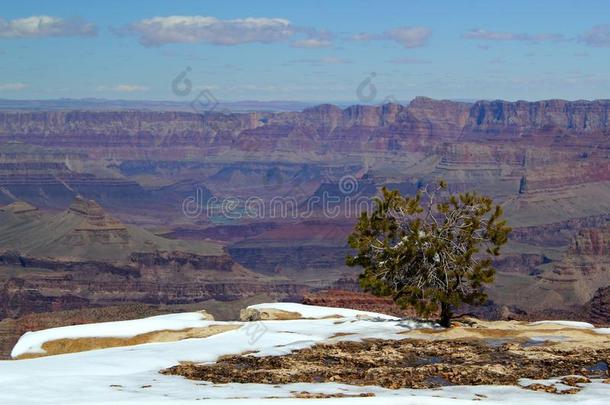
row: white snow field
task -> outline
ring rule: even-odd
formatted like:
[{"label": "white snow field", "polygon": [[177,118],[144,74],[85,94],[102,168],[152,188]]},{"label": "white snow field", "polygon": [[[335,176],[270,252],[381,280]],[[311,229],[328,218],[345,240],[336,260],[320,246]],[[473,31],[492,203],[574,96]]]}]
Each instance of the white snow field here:
[{"label": "white snow field", "polygon": [[529,323],[533,326],[538,325],[558,325],[567,327],[572,328],[578,328],[589,329],[596,328],[592,324],[585,322],[574,321],[556,320],[546,320],[544,321],[540,321]]},{"label": "white snow field", "polygon": [[45,353],[41,346],[46,342],[61,339],[69,339],[95,337],[100,338],[114,337],[119,338],[127,338],[150,332],[164,330],[179,330],[191,328],[201,328],[216,324],[217,322],[206,320],[204,314],[197,312],[162,315],[141,319],[122,321],[87,324],[61,327],[26,333],[21,337],[11,352],[11,357],[15,358],[26,353]]},{"label": "white snow field", "polygon": [[[606,404],[610,395],[610,385],[594,380],[575,395],[558,395],[504,386],[455,386],[424,390],[406,389],[393,390],[372,386],[362,387],[331,383],[307,383],[276,385],[252,384],[215,384],[159,374],[159,370],[175,365],[181,361],[214,362],[222,355],[252,352],[254,356],[280,355],[324,341],[359,340],[366,338],[404,339],[400,333],[411,329],[437,327],[433,324],[402,320],[383,315],[335,308],[326,308],[284,303],[253,306],[261,308],[274,308],[301,313],[303,317],[324,319],[277,320],[238,323],[241,328],[204,338],[197,338],[165,343],[154,343],[21,360],[0,361],[0,405],[59,404],[110,404],[114,405],[155,404],[295,404],[366,404],[370,405],[413,404],[472,404],[474,400],[489,404],[552,404],[559,403]],[[168,330],[168,325],[199,323],[222,324],[223,322],[197,320],[192,313],[132,321],[76,326],[26,334],[18,344],[26,350],[37,350],[49,338],[87,336],[96,331],[105,336],[124,336],[145,330],[150,331],[151,324],[163,318],[169,322],[155,327]],[[311,393],[343,394],[374,393],[376,397],[356,398],[303,399],[292,398],[294,391],[307,391]]]},{"label": "white snow field", "polygon": [[291,312],[296,312],[300,314],[302,318],[317,319],[332,317],[343,317],[347,318],[354,317],[363,319],[366,318],[390,320],[397,320],[398,318],[388,315],[378,313],[342,308],[326,307],[306,305],[295,303],[283,302],[285,303],[274,303],[270,304],[266,303],[262,304],[252,305],[247,308],[254,309],[274,309]]}]

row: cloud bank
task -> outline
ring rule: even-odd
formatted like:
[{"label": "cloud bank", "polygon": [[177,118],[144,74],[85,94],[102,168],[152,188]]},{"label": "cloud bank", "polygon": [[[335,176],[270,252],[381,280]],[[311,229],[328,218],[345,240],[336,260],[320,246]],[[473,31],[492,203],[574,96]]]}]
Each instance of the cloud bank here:
[{"label": "cloud bank", "polygon": [[78,18],[68,19],[43,15],[38,16],[33,16],[25,18],[9,20],[0,17],[0,38],[25,38],[48,37],[89,37],[97,35],[97,29],[96,25]]},{"label": "cloud bank", "polygon": [[208,43],[218,45],[235,45],[249,43],[269,43],[287,40],[295,33],[295,29],[288,20],[279,18],[251,18],[224,20],[207,16],[168,16],[166,17],[155,17],[138,21],[129,25],[124,31],[139,36],[139,42],[145,46],[159,46],[172,43]]},{"label": "cloud bank", "polygon": [[555,41],[562,41],[566,39],[562,34],[548,33],[537,34],[519,33],[512,32],[490,31],[482,29],[473,29],[461,35],[463,38],[468,39],[475,40],[498,41],[528,41],[532,42]]},{"label": "cloud bank", "polygon": [[610,26],[606,24],[602,25],[597,25],[593,27],[588,31],[581,35],[579,38],[580,41],[590,46],[597,47],[610,47]]},{"label": "cloud bank", "polygon": [[415,48],[425,46],[432,34],[431,29],[419,26],[409,27],[406,26],[402,27],[398,27],[385,32],[381,34],[360,33],[353,36],[350,38],[355,41],[370,41],[387,40],[397,42],[405,48]]}]

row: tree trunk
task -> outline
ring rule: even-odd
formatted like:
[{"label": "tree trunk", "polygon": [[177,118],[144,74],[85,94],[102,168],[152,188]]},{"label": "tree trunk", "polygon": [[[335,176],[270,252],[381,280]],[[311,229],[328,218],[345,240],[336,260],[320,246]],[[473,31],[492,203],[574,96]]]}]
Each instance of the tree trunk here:
[{"label": "tree trunk", "polygon": [[452,313],[450,304],[446,303],[441,303],[441,309],[440,320],[439,322],[441,326],[446,327],[450,327],[451,323]]}]

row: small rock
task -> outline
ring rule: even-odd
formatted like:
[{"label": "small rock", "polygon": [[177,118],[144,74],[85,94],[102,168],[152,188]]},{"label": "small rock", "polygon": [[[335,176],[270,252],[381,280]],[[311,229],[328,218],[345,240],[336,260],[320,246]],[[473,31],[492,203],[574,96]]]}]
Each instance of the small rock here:
[{"label": "small rock", "polygon": [[197,311],[197,312],[201,313],[204,320],[214,321],[215,320],[212,314],[209,313],[205,310],[199,310],[201,311]]},{"label": "small rock", "polygon": [[557,393],[557,388],[553,385],[546,385],[538,383],[534,383],[524,387],[526,389],[527,389],[535,391],[551,393]]},{"label": "small rock", "polygon": [[566,385],[573,387],[578,387],[577,383],[578,384],[587,383],[591,383],[591,380],[586,377],[582,376],[566,376],[561,379],[561,382]]},{"label": "small rock", "polygon": [[302,319],[301,313],[280,310],[271,308],[260,309],[250,308],[245,308],[240,311],[240,320],[246,322],[250,321],[269,320],[289,320]]}]

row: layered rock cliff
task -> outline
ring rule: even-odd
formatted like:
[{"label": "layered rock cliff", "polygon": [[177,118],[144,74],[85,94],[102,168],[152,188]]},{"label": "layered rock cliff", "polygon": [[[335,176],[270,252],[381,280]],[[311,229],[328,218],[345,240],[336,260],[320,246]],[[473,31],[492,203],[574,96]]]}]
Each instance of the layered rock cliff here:
[{"label": "layered rock cliff", "polygon": [[[413,136],[429,135],[441,139],[456,139],[463,134],[471,136],[478,134],[482,137],[491,135],[510,138],[537,135],[550,135],[608,133],[610,100],[580,101],[550,100],[535,102],[480,101],[473,104],[449,101],[440,101],[418,96],[409,105],[387,104],[380,106],[355,105],[342,109],[328,104],[310,108],[300,113],[206,113],[202,114],[181,112],[105,111],[0,112],[0,139],[13,140],[49,146],[94,148],[130,146],[135,147],[182,146],[191,147],[233,147],[226,139],[214,139],[219,135],[229,133],[233,134],[262,127],[279,130],[284,136],[294,127],[311,125],[320,138],[330,137],[335,131],[353,127],[377,128],[384,127],[399,129]],[[287,127],[277,128],[281,123]]]}]

